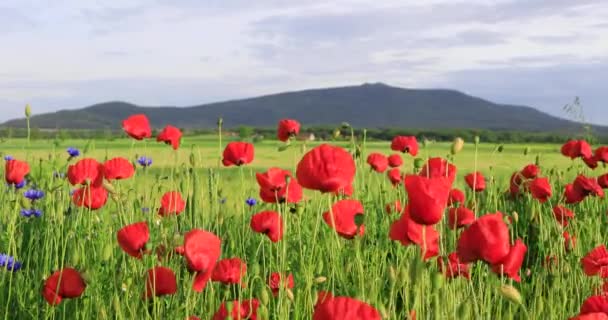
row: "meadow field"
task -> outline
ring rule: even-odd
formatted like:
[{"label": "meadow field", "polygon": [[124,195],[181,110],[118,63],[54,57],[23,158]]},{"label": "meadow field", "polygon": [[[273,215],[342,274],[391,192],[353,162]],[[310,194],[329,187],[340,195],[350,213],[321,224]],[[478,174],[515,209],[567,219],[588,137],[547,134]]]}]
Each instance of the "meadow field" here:
[{"label": "meadow field", "polygon": [[[452,142],[420,142],[418,156],[402,153],[401,174],[417,174],[430,157],[448,158],[458,169],[453,187],[466,193],[465,205],[478,217],[501,211],[512,243],[519,238],[528,247],[520,271],[521,281],[493,272],[489,265],[480,261],[469,264],[470,280],[458,273],[448,277],[438,262],[456,250],[461,230],[450,229],[446,217],[437,224],[439,251],[436,257],[424,259],[419,245],[405,245],[388,237],[392,226],[402,214],[385,208],[398,200],[405,206],[408,197],[403,183],[393,186],[385,174],[372,170],[366,160],[369,153],[393,154],[390,141],[361,141],[351,197],[305,189],[302,200],[295,203],[263,203],[256,175],[276,166],[294,173],[303,155],[325,142],[352,152],[353,146],[349,137],[323,142],[292,141],[288,149],[278,150],[285,144],[273,139],[253,143],[255,150],[253,162],[237,167],[223,167],[221,159],[225,146],[235,138],[211,136],[183,136],[179,150],[153,140],[138,141],[126,137],[110,141],[97,140],[31,141],[24,139],[2,140],[0,153],[29,163],[28,185],[18,190],[8,184],[0,195],[0,251],[22,263],[19,270],[0,269],[0,317],[6,319],[187,319],[194,316],[204,319],[217,319],[223,301],[237,301],[223,305],[228,314],[238,308],[239,301],[257,298],[257,319],[311,319],[321,291],[358,300],[373,308],[384,319],[419,319],[567,319],[577,316],[585,299],[602,292],[602,277],[586,275],[580,261],[589,251],[606,242],[608,202],[602,197],[589,197],[576,204],[565,204],[563,188],[580,174],[595,177],[608,172],[604,164],[591,171],[580,158],[572,160],[560,153],[561,145],[523,144],[486,144],[481,136],[479,142],[465,141],[463,150],[451,155]],[[193,275],[181,255],[173,252],[184,243],[184,234],[195,228],[209,231],[221,239],[221,259],[240,258],[247,266],[237,284],[210,281],[202,292],[192,290]],[[75,205],[72,196],[73,187],[64,176],[69,166],[87,157],[102,162],[117,157],[125,157],[136,167],[133,178],[103,182],[110,193],[106,205],[96,211]],[[341,198],[357,199],[364,207],[363,220],[355,223],[366,226],[364,235],[342,237],[323,220],[323,213]],[[72,299],[66,294],[60,304],[53,306],[42,296],[45,281],[55,271],[68,267],[78,270],[87,286],[82,294]],[[543,203],[527,192],[513,199],[508,193],[511,175],[534,163],[550,182],[552,192]],[[117,241],[117,232],[126,225],[146,221],[150,235],[140,260],[125,253]],[[174,271],[178,289],[172,294],[158,294],[144,300],[147,271],[160,265]],[[265,235],[251,231],[250,222],[254,213],[273,210],[283,218],[283,238],[275,243]],[[177,190],[185,200],[185,209],[179,215],[158,215],[163,194]],[[478,170],[485,177],[486,189],[473,193],[463,177]],[[553,207],[563,204],[576,214],[565,227],[554,216]],[[293,284],[272,288],[271,273],[293,274]],[[44,191],[44,197],[33,201],[23,196],[28,189]],[[40,216],[23,217],[22,209],[40,209]],[[152,164],[144,169],[137,161],[142,155],[152,159]],[[66,148],[78,148],[80,156],[69,158]],[[575,244],[564,240],[563,231],[577,238]],[[370,314],[353,319],[380,319]],[[608,262],[598,262],[598,268],[608,267]]]}]

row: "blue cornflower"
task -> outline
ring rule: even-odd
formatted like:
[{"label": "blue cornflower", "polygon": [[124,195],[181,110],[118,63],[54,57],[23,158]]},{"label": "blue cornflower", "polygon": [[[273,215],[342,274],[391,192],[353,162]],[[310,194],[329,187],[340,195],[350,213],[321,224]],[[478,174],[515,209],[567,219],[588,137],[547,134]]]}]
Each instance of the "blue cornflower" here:
[{"label": "blue cornflower", "polygon": [[143,213],[147,213],[151,210],[147,207],[142,207],[141,209]]},{"label": "blue cornflower", "polygon": [[142,156],[138,158],[137,162],[143,167],[147,167],[151,165],[152,163],[152,158],[144,156]]},{"label": "blue cornflower", "polygon": [[72,147],[68,147],[70,148],[67,148],[66,152],[69,154],[70,158],[78,157],[80,155],[80,151],[77,149]]},{"label": "blue cornflower", "polygon": [[14,157],[10,155],[6,155],[4,158],[5,161],[14,160]]},{"label": "blue cornflower", "polygon": [[25,180],[24,178],[23,181],[21,183],[17,184],[14,185],[15,189],[20,189],[26,186],[27,182],[26,178]]},{"label": "blue cornflower", "polygon": [[30,189],[26,191],[25,191],[23,195],[27,198],[33,201],[38,200],[44,197],[45,193],[42,190]]},{"label": "blue cornflower", "polygon": [[7,270],[14,272],[20,270],[22,267],[22,263],[18,261],[15,260],[15,258],[6,254],[0,254],[0,267],[4,268],[5,266]]},{"label": "blue cornflower", "polygon": [[41,210],[32,208],[33,209],[21,209],[20,212],[21,215],[28,218],[33,216],[38,218],[39,217],[42,215],[42,211]]},{"label": "blue cornflower", "polygon": [[257,200],[254,198],[250,197],[245,201],[246,203],[249,207],[253,207],[255,204],[256,206]]}]

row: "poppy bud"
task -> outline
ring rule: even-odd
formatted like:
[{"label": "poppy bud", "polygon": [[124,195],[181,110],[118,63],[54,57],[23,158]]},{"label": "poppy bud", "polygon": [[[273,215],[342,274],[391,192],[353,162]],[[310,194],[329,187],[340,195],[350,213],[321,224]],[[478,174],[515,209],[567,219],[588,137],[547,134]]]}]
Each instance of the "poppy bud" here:
[{"label": "poppy bud", "polygon": [[327,278],[323,276],[318,276],[320,277],[315,278],[315,283],[319,284],[323,283],[327,281]]},{"label": "poppy bud", "polygon": [[445,279],[444,275],[438,272],[434,272],[431,277],[431,282],[433,290],[440,290],[443,285],[444,277]]},{"label": "poppy bud", "polygon": [[498,153],[502,153],[504,149],[504,145],[501,144],[497,146],[496,150]]},{"label": "poppy bud", "polygon": [[71,257],[71,263],[73,266],[77,266],[79,264],[80,260],[80,250],[75,250]]},{"label": "poppy bud", "polygon": [[123,307],[119,298],[118,295],[115,295],[113,300],[114,310],[121,310]]},{"label": "poppy bud", "polygon": [[513,222],[516,223],[518,222],[518,217],[519,219],[518,213],[514,211],[512,214]]},{"label": "poppy bud", "polygon": [[342,122],[341,127],[343,129],[347,129],[351,127],[351,125],[347,122]]},{"label": "poppy bud", "polygon": [[26,104],[25,109],[25,117],[28,118],[31,116],[31,108],[29,104]]},{"label": "poppy bud", "polygon": [[104,247],[102,253],[102,261],[108,261],[112,257],[113,251],[113,247],[112,243],[108,242]]},{"label": "poppy bud", "polygon": [[535,160],[535,164],[538,166],[540,166],[540,155],[536,155]]},{"label": "poppy bud", "polygon": [[416,158],[414,161],[414,168],[418,170],[419,169],[424,165],[424,160],[421,158]]},{"label": "poppy bud", "polygon": [[456,154],[462,150],[464,145],[464,141],[462,138],[458,137],[454,139],[451,149],[451,154],[455,155]]},{"label": "poppy bud", "polygon": [[[262,305],[258,307],[257,311],[257,315],[259,319],[269,319],[269,312],[267,308],[263,305]],[[227,318],[230,319],[230,317]]]},{"label": "poppy bud", "polygon": [[522,297],[519,291],[514,287],[510,285],[506,285],[502,284],[500,288],[500,292],[502,296],[514,303],[518,305],[522,305],[523,301]]},{"label": "poppy bud", "polygon": [[524,155],[528,155],[531,151],[531,149],[528,145],[524,150]]},{"label": "poppy bud", "polygon": [[264,288],[262,289],[261,290],[260,296],[260,300],[263,306],[268,305],[270,300],[268,292],[269,291]]},{"label": "poppy bud", "polygon": [[260,273],[260,268],[259,264],[254,264],[251,269],[251,274],[252,276],[257,275],[261,274]]},{"label": "poppy bud", "polygon": [[285,291],[287,296],[290,301],[294,302],[295,298],[293,293],[291,289],[287,288]]},{"label": "poppy bud", "polygon": [[282,152],[286,150],[290,147],[290,144],[284,144],[280,145],[277,149],[278,152]]},{"label": "poppy bud", "polygon": [[222,126],[223,122],[223,118],[219,117],[217,121],[217,126],[220,127]]},{"label": "poppy bud", "polygon": [[475,136],[474,139],[475,146],[476,144],[477,146],[480,142],[480,138],[479,136]]},{"label": "poppy bud", "polygon": [[333,134],[332,134],[334,139],[338,139],[336,138],[340,137],[341,133],[339,129],[336,128],[333,132]]}]

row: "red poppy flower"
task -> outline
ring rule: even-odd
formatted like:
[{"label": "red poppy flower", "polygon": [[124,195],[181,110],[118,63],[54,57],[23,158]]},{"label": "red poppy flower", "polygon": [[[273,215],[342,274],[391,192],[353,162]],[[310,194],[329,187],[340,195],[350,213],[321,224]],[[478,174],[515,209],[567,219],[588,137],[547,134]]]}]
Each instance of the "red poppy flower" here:
[{"label": "red poppy flower", "polygon": [[388,163],[390,167],[395,168],[399,167],[404,163],[400,154],[391,154],[388,158]]},{"label": "red poppy flower", "polygon": [[553,211],[554,215],[558,223],[559,223],[564,227],[565,227],[569,224],[569,220],[571,220],[575,216],[573,212],[565,207],[561,206],[554,206]]},{"label": "red poppy flower", "polygon": [[598,313],[608,314],[608,296],[594,296],[590,297],[584,301],[582,305],[580,310],[580,314],[583,315]]},{"label": "red poppy flower", "polygon": [[438,157],[434,158],[430,158],[427,162],[422,168],[419,175],[424,177],[431,178],[447,177],[452,185],[456,177],[457,169],[454,165],[450,163],[446,160]]},{"label": "red poppy flower", "polygon": [[395,202],[390,203],[385,206],[385,211],[389,214],[394,213],[392,212],[398,213],[402,211],[402,206],[400,201],[398,200],[393,201]]},{"label": "red poppy flower", "polygon": [[128,135],[137,140],[141,140],[145,138],[150,138],[152,133],[149,121],[147,117],[143,114],[137,114],[133,115],[122,121],[122,128]]},{"label": "red poppy flower", "polygon": [[293,274],[288,274],[287,277],[277,272],[273,272],[270,276],[268,281],[268,285],[272,291],[273,295],[276,297],[279,293],[280,288],[282,287],[286,289],[292,289],[294,286],[294,281]]},{"label": "red poppy flower", "polygon": [[391,240],[398,241],[405,246],[412,244],[420,246],[424,261],[437,255],[439,251],[439,233],[431,226],[425,226],[417,223],[411,219],[409,206],[407,206],[399,220],[392,223],[389,233],[389,237]]},{"label": "red poppy flower", "polygon": [[529,189],[533,197],[539,201],[540,203],[544,203],[551,197],[552,193],[552,189],[548,179],[546,178],[536,178],[529,183]]},{"label": "red poppy flower", "polygon": [[568,319],[571,320],[608,320],[608,314],[601,312],[595,312],[593,313],[585,314],[583,315],[579,315]]},{"label": "red poppy flower", "polygon": [[465,196],[464,192],[459,189],[451,189],[449,193],[448,202],[448,206],[452,206],[454,205],[456,206],[465,202]]},{"label": "red poppy flower", "polygon": [[569,252],[571,251],[575,248],[576,244],[576,237],[572,235],[571,235],[566,231],[564,231],[562,235],[564,239],[564,247],[567,252]]},{"label": "red poppy flower", "polygon": [[525,244],[518,238],[510,249],[509,253],[498,263],[492,265],[492,271],[499,275],[503,274],[516,281],[516,282],[520,282],[519,272],[523,263],[524,258],[527,248]]},{"label": "red poppy flower", "polygon": [[475,172],[469,174],[465,176],[465,181],[471,190],[478,192],[485,190],[486,186],[485,179],[483,175],[479,172]]},{"label": "red poppy flower", "polygon": [[584,140],[570,140],[563,145],[561,149],[561,153],[565,156],[569,157],[572,159],[579,157],[585,158],[589,158],[593,156],[592,150],[589,144]]},{"label": "red poppy flower", "polygon": [[176,278],[174,272],[170,268],[158,266],[148,270],[146,277],[146,291],[144,297],[146,298],[150,298],[154,296],[158,297],[166,295],[174,295],[177,291],[177,285]]},{"label": "red poppy flower", "polygon": [[378,311],[373,307],[368,304],[353,298],[347,297],[332,297],[318,303],[315,307],[312,319],[315,320],[381,320],[381,317]]},{"label": "red poppy flower", "polygon": [[581,259],[581,263],[584,271],[586,275],[590,276],[594,276],[599,274],[601,278],[608,278],[608,251],[604,245],[600,245],[595,248],[589,252],[586,256]]},{"label": "red poppy flower", "polygon": [[184,238],[184,255],[189,269],[197,273],[194,280],[193,289],[198,292],[200,292],[205,288],[208,281],[211,277],[216,262],[219,258],[221,253],[221,240],[213,233],[198,229],[193,229],[186,234]]},{"label": "red poppy flower", "polygon": [[606,189],[608,188],[608,174],[606,174],[599,176],[597,179],[598,185],[603,188]]},{"label": "red poppy flower", "polygon": [[120,246],[127,254],[138,259],[141,258],[144,252],[146,244],[150,237],[149,230],[148,226],[146,222],[139,222],[132,224],[128,225],[120,229],[117,233],[117,239]]},{"label": "red poppy flower", "polygon": [[602,187],[600,186],[595,178],[589,178],[582,175],[578,175],[573,184],[575,191],[584,196],[591,195],[595,196],[604,197],[604,193]]},{"label": "red poppy flower", "polygon": [[239,166],[251,163],[254,158],[254,148],[253,144],[245,142],[229,142],[223,152],[223,158],[222,162],[224,166],[233,166],[231,165]]},{"label": "red poppy flower", "polygon": [[228,259],[223,259],[217,262],[213,271],[211,278],[212,281],[220,282],[227,285],[234,284],[242,284],[242,279],[245,275],[247,270],[247,265],[241,259],[237,258],[232,258]]},{"label": "red poppy flower", "polygon": [[447,265],[442,257],[437,259],[439,271],[443,273],[447,278],[457,278],[458,276],[462,276],[467,279],[470,279],[469,264],[463,263],[460,261],[456,252],[452,252],[447,257]]},{"label": "red poppy flower", "polygon": [[501,212],[484,215],[476,220],[466,229],[462,232],[457,244],[457,252],[461,261],[467,263],[482,260],[490,264],[496,264],[503,260],[510,252],[509,233],[507,226],[503,220],[503,216]]},{"label": "red poppy flower", "polygon": [[408,153],[415,157],[418,153],[418,149],[419,149],[417,141],[415,136],[395,136],[392,141],[391,146],[391,150],[398,151],[404,153]]},{"label": "red poppy flower", "polygon": [[255,214],[251,217],[250,226],[254,232],[261,233],[267,235],[269,239],[273,242],[277,242],[281,240],[283,236],[283,222],[281,217],[278,212],[272,211],[264,211]]},{"label": "red poppy flower", "polygon": [[158,134],[157,138],[157,142],[161,142],[161,141],[167,144],[170,144],[175,151],[179,148],[182,135],[182,132],[177,128],[173,126],[169,125],[168,125]]},{"label": "red poppy flower", "polygon": [[42,295],[49,304],[53,306],[59,305],[64,298],[76,298],[80,297],[86,288],[84,280],[78,271],[72,268],[64,268],[53,273],[45,282],[42,291]]},{"label": "red poppy flower", "polygon": [[[295,178],[294,179],[289,171],[274,167],[269,169],[264,173],[256,173],[256,178],[260,188],[260,196],[264,202],[271,203],[281,202],[296,203],[302,199],[303,192],[301,187]],[[289,180],[289,184],[287,184],[287,180]]]},{"label": "red poppy flower", "polygon": [[103,182],[104,174],[104,166],[98,162],[94,159],[90,158],[85,158],[80,160],[76,163],[74,165],[70,165],[68,168],[67,174],[69,182],[73,185],[80,185],[91,184],[95,186],[99,186]]},{"label": "red poppy flower", "polygon": [[597,168],[598,166],[598,158],[595,156],[591,156],[593,157],[584,157],[582,158],[584,162],[587,166],[588,167],[593,170]]},{"label": "red poppy flower", "polygon": [[231,306],[230,305],[231,312],[228,311],[229,308],[226,306],[226,302],[223,302],[217,312],[213,316],[212,320],[224,320],[228,319],[239,320],[257,320],[257,310],[259,307],[259,301],[256,299],[252,299],[250,300],[244,300],[240,302],[237,300],[230,302]]},{"label": "red poppy flower", "polygon": [[344,238],[351,239],[355,237],[356,235],[363,236],[366,227],[361,223],[357,225],[357,216],[363,217],[364,209],[361,203],[356,200],[340,200],[333,205],[330,211],[324,213],[323,216],[324,221],[332,228],[335,229],[338,234]]},{"label": "red poppy flower", "polygon": [[180,193],[176,191],[172,191],[164,194],[161,199],[161,206],[158,213],[162,216],[175,215],[179,215],[185,208],[186,203],[182,198]]},{"label": "red poppy flower", "polygon": [[350,153],[340,147],[335,147],[327,144],[323,144],[312,149],[304,155],[298,164],[296,173],[297,179],[302,187],[323,192],[336,192],[347,188],[352,185],[356,170],[355,163]]},{"label": "red poppy flower", "polygon": [[526,166],[520,172],[523,177],[527,179],[533,179],[538,177],[540,173],[540,169],[537,165],[533,164],[530,164]]},{"label": "red poppy flower", "polygon": [[388,158],[382,154],[378,153],[370,153],[367,158],[367,162],[371,167],[373,170],[379,173],[383,173],[388,167]]},{"label": "red poppy flower", "polygon": [[5,179],[8,184],[18,184],[22,183],[26,175],[30,173],[30,168],[28,163],[24,161],[17,160],[11,159],[13,160],[7,160],[5,166]]},{"label": "red poppy flower", "polygon": [[107,180],[114,180],[128,179],[134,175],[135,171],[133,164],[126,159],[121,157],[117,157],[109,160],[104,163],[103,168],[104,175]]},{"label": "red poppy flower", "polygon": [[285,142],[289,140],[290,137],[295,137],[299,134],[300,130],[300,124],[298,121],[290,119],[283,119],[279,121],[277,131],[277,136],[278,140]]},{"label": "red poppy flower", "polygon": [[565,203],[568,204],[575,204],[580,202],[585,199],[585,195],[580,193],[577,189],[575,189],[573,184],[567,184],[565,187],[564,193]]},{"label": "red poppy flower", "polygon": [[450,208],[448,215],[448,228],[453,229],[460,228],[469,225],[475,221],[475,213],[471,210],[463,206],[455,208]]},{"label": "red poppy flower", "polygon": [[414,175],[407,175],[405,178],[405,189],[407,190],[411,217],[416,223],[427,225],[433,225],[440,221],[448,201],[451,185],[447,177],[430,178]]},{"label": "red poppy flower", "polygon": [[393,187],[395,187],[400,184],[403,180],[403,176],[402,176],[399,168],[394,168],[390,170],[389,170],[387,174],[388,177]]},{"label": "red poppy flower", "polygon": [[603,146],[596,149],[594,155],[598,161],[605,162],[603,163],[608,163],[608,146]]},{"label": "red poppy flower", "polygon": [[96,210],[101,208],[107,203],[108,193],[105,188],[101,187],[91,186],[85,186],[76,190],[72,196],[72,200],[75,205],[80,207],[84,207],[92,210]]},{"label": "red poppy flower", "polygon": [[334,297],[331,291],[318,291],[317,294],[317,298],[315,304],[315,306],[323,302],[328,299],[330,299]]}]

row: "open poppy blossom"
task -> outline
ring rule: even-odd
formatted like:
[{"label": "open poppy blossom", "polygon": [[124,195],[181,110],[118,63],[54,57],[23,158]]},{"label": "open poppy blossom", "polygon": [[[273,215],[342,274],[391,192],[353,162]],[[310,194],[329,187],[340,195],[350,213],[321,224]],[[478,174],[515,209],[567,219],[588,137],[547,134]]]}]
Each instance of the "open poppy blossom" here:
[{"label": "open poppy blossom", "polygon": [[395,187],[400,184],[403,180],[403,177],[399,168],[394,168],[390,170],[389,170],[387,174],[387,176],[393,186],[394,187]]},{"label": "open poppy blossom", "polygon": [[412,244],[416,244],[420,247],[424,260],[437,256],[439,252],[439,233],[431,226],[425,226],[417,223],[411,219],[409,206],[407,206],[399,219],[393,222],[390,227],[389,234],[389,238],[394,241],[398,241],[405,246]]},{"label": "open poppy blossom", "polygon": [[598,159],[595,155],[591,157],[582,157],[583,161],[587,166],[588,167],[593,170],[597,168],[598,166]]},{"label": "open poppy blossom", "polygon": [[552,189],[548,179],[546,178],[536,178],[530,182],[529,187],[530,192],[534,198],[538,200],[540,203],[544,203],[551,197],[552,193]]},{"label": "open poppy blossom", "polygon": [[213,281],[219,282],[226,285],[235,284],[240,284],[245,285],[242,282],[247,270],[247,265],[239,258],[232,258],[226,259],[219,260],[216,264],[212,274],[211,279]]},{"label": "open poppy blossom", "polygon": [[600,245],[595,248],[588,253],[581,259],[581,263],[583,268],[584,273],[588,276],[593,276],[598,275],[602,278],[608,278],[608,251],[604,245]]},{"label": "open poppy blossom", "polygon": [[451,189],[449,193],[448,202],[448,206],[457,206],[457,205],[465,203],[465,195],[463,191],[459,189]]},{"label": "open poppy blossom", "polygon": [[496,264],[500,262],[509,254],[511,247],[509,242],[510,238],[508,227],[505,223],[501,211],[494,214],[488,214],[478,218],[466,229],[461,234],[457,244],[457,252],[460,260],[466,263],[482,260],[490,264]]},{"label": "open poppy blossom", "polygon": [[28,162],[12,159],[6,161],[5,166],[5,181],[9,184],[13,185],[17,185],[21,184],[24,180],[26,175],[30,173],[30,168]]},{"label": "open poppy blossom", "polygon": [[92,210],[96,210],[102,208],[106,204],[108,196],[107,190],[101,186],[83,186],[75,191],[72,196],[72,200],[75,205],[80,207],[84,207]]},{"label": "open poppy blossom", "polygon": [[174,272],[170,268],[166,267],[159,266],[148,270],[146,274],[146,290],[144,296],[145,298],[158,297],[168,295],[174,295],[177,291],[177,285],[176,278]]},{"label": "open poppy blossom", "polygon": [[568,204],[575,204],[580,202],[584,200],[585,196],[585,195],[580,192],[578,191],[580,190],[575,189],[573,184],[567,184],[564,189],[564,193],[565,203]]},{"label": "open poppy blossom", "polygon": [[131,137],[137,140],[142,140],[145,138],[151,138],[152,132],[148,118],[143,114],[137,114],[133,115],[122,121],[122,127],[125,132]]},{"label": "open poppy blossom", "polygon": [[463,206],[455,208],[450,208],[448,212],[448,228],[453,229],[460,228],[469,225],[475,221],[475,213],[471,210]]},{"label": "open poppy blossom", "polygon": [[172,191],[164,194],[161,199],[161,206],[158,211],[159,215],[163,216],[174,215],[178,215],[184,211],[186,203],[182,198],[180,193],[176,191]]},{"label": "open poppy blossom", "polygon": [[391,154],[388,158],[388,164],[391,168],[395,168],[399,167],[404,163],[400,154]]},{"label": "open poppy blossom", "polygon": [[347,297],[338,297],[325,298],[323,301],[318,302],[314,309],[312,320],[380,320],[382,319],[379,312],[375,308],[368,304],[353,298]]},{"label": "open poppy blossom", "polygon": [[281,287],[285,289],[292,289],[294,286],[294,281],[293,274],[290,273],[286,276],[281,274],[277,272],[272,272],[268,280],[268,284],[274,296],[278,296]]},{"label": "open poppy blossom", "polygon": [[283,119],[279,121],[277,131],[277,139],[283,142],[289,141],[290,137],[295,137],[299,134],[300,130],[300,124],[298,121],[290,119]]},{"label": "open poppy blossom", "polygon": [[42,291],[42,295],[49,304],[53,306],[59,305],[64,298],[77,298],[82,295],[86,288],[85,281],[77,270],[72,268],[64,268],[53,273],[45,282]]},{"label": "open poppy blossom", "polygon": [[85,158],[80,160],[74,164],[69,166],[67,173],[68,181],[73,185],[85,185],[90,184],[94,186],[99,186],[103,182],[104,174],[104,166],[98,162],[94,159],[90,158]]},{"label": "open poppy blossom", "polygon": [[295,178],[294,179],[289,171],[274,167],[269,169],[263,173],[256,173],[256,179],[260,188],[260,198],[267,203],[285,202],[290,203],[297,203],[302,199],[303,193],[302,188]]},{"label": "open poppy blossom", "polygon": [[388,167],[388,161],[387,157],[379,153],[370,153],[367,158],[367,162],[373,170],[379,173],[383,173]]},{"label": "open poppy blossom", "polygon": [[220,256],[221,252],[221,240],[213,233],[198,229],[193,229],[184,236],[184,254],[189,270],[196,272],[196,273],[193,285],[193,289],[198,292],[200,292],[205,288],[208,281],[211,277],[216,263]]},{"label": "open poppy blossom", "polygon": [[562,155],[574,159],[578,157],[585,158],[592,158],[593,154],[591,147],[585,140],[570,140],[563,145],[561,149]]},{"label": "open poppy blossom", "polygon": [[608,174],[605,174],[598,177],[597,178],[598,185],[604,189],[607,189],[608,187]]},{"label": "open poppy blossom", "polygon": [[349,152],[340,147],[336,147],[326,144],[321,144],[305,154],[297,165],[296,175],[298,181],[302,187],[323,192],[337,192],[353,186],[352,185],[356,170],[355,162]]},{"label": "open poppy blossom", "polygon": [[407,190],[411,217],[416,223],[427,225],[432,225],[437,223],[442,219],[443,213],[447,204],[451,188],[451,184],[448,177],[444,177],[428,178],[416,175],[407,175],[405,178],[405,189]]},{"label": "open poppy blossom", "polygon": [[224,166],[239,166],[251,163],[254,158],[254,148],[253,144],[245,142],[241,142],[237,141],[228,143],[223,152],[223,157],[222,162]]},{"label": "open poppy blossom", "polygon": [[463,263],[460,261],[456,252],[451,252],[447,257],[447,264],[442,257],[438,258],[437,260],[439,271],[443,273],[447,278],[457,278],[459,275],[467,279],[470,279],[470,268],[469,264]]},{"label": "open poppy blossom", "polygon": [[157,137],[157,142],[163,142],[167,144],[171,145],[174,150],[178,149],[180,145],[182,134],[179,128],[167,124]]},{"label": "open poppy blossom", "polygon": [[274,211],[265,211],[254,214],[251,218],[250,225],[251,229],[255,232],[260,233],[267,235],[269,239],[273,242],[277,242],[281,240],[283,236],[283,223],[282,219],[278,213]]},{"label": "open poppy blossom", "polygon": [[486,184],[484,176],[479,172],[475,172],[469,174],[465,176],[465,181],[471,190],[478,192],[485,190],[486,186]]},{"label": "open poppy blossom", "polygon": [[492,265],[491,268],[493,272],[499,275],[503,274],[507,276],[517,282],[520,282],[521,280],[519,272],[523,263],[524,257],[527,250],[527,246],[518,238],[510,249],[509,253],[498,263]]},{"label": "open poppy blossom", "polygon": [[594,153],[594,157],[598,160],[596,161],[600,161],[604,163],[608,163],[608,146],[602,146],[598,148],[597,148]]},{"label": "open poppy blossom", "polygon": [[573,187],[576,192],[585,197],[589,195],[601,197],[604,197],[604,192],[601,186],[600,186],[595,178],[589,178],[579,174],[573,183]]},{"label": "open poppy blossom", "polygon": [[351,239],[355,237],[356,235],[363,236],[365,229],[365,227],[361,221],[357,221],[358,217],[363,218],[364,210],[363,206],[358,200],[340,200],[333,205],[330,211],[324,213],[323,216],[324,221],[332,228],[335,229],[338,234],[344,238]]},{"label": "open poppy blossom", "polygon": [[520,172],[522,176],[526,179],[532,179],[537,178],[540,174],[540,169],[537,165],[533,164],[529,164],[524,167]]},{"label": "open poppy blossom", "polygon": [[597,296],[592,296],[586,299],[581,306],[579,316],[569,319],[571,320],[575,319],[580,320],[601,320],[608,319],[608,296],[604,295],[595,295]]},{"label": "open poppy blossom", "polygon": [[103,171],[104,175],[107,180],[118,180],[127,179],[133,176],[135,172],[135,169],[132,163],[126,159],[121,157],[117,157],[109,160],[104,163],[103,167]]},{"label": "open poppy blossom", "polygon": [[415,157],[418,153],[418,149],[419,149],[416,137],[414,136],[395,136],[391,143],[391,149],[398,152],[407,153]]},{"label": "open poppy blossom", "polygon": [[425,177],[429,178],[433,178],[448,177],[451,186],[456,179],[457,168],[446,160],[438,157],[430,158],[427,162],[421,169],[419,175]]},{"label": "open poppy blossom", "polygon": [[558,223],[559,223],[564,227],[566,227],[571,219],[574,218],[574,214],[572,211],[565,207],[561,206],[555,206],[553,209],[554,216]]},{"label": "open poppy blossom", "polygon": [[127,254],[138,259],[141,258],[145,250],[145,247],[150,237],[149,230],[147,223],[145,221],[128,225],[120,229],[117,233],[117,239],[120,246]]},{"label": "open poppy blossom", "polygon": [[236,300],[229,302],[230,308],[228,307],[226,302],[222,302],[219,308],[213,316],[212,320],[224,320],[228,319],[239,320],[254,320],[258,319],[257,315],[257,311],[259,307],[259,301],[256,299],[252,299],[248,300],[243,300],[240,302]]}]

